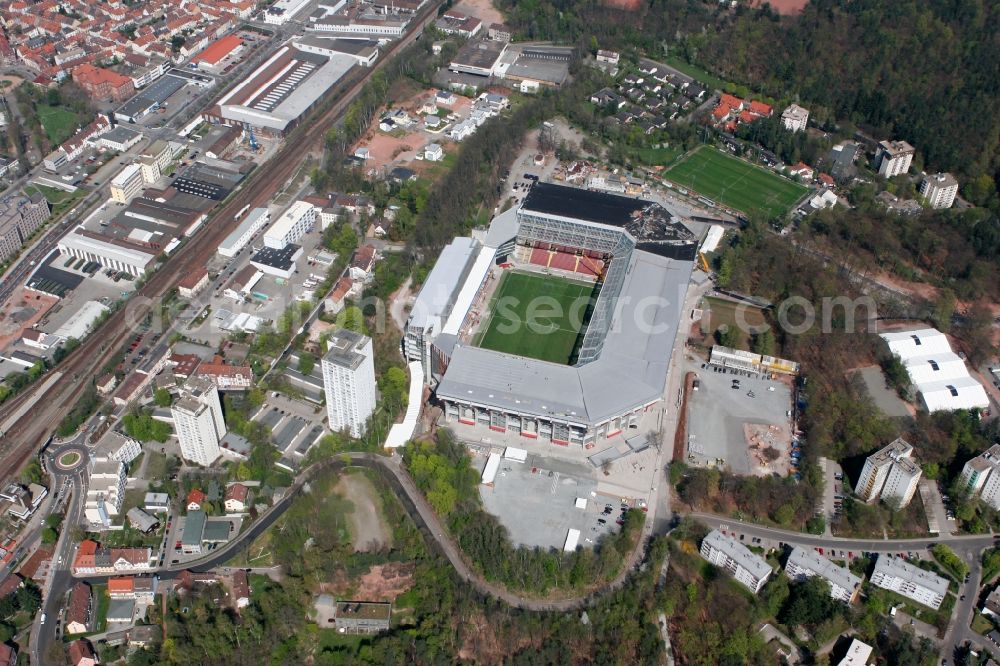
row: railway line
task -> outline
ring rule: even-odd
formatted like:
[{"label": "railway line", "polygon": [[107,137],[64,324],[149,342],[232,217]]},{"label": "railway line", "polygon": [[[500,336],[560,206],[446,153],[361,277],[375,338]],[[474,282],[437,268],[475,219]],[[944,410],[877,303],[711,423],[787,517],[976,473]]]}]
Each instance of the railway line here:
[{"label": "railway line", "polygon": [[[281,150],[251,175],[247,182],[226,202],[214,212],[201,229],[159,268],[131,298],[125,307],[119,309],[58,366],[63,380],[56,382],[38,382],[0,408],[0,423],[8,427],[0,436],[0,456],[9,477],[14,476],[33,454],[48,441],[58,425],[82,393],[81,387],[115,356],[134,332],[134,326],[152,312],[161,299],[191,270],[206,265],[223,239],[237,226],[236,213],[247,206],[252,208],[268,204],[275,191],[293,177],[302,161],[322,140],[326,129],[340,118],[368,80],[416,40],[427,24],[435,18],[442,0],[438,0],[428,5],[411,23],[411,29],[398,41],[392,45],[372,67],[355,69],[337,86],[329,91],[319,105],[289,136]],[[20,418],[12,419],[26,405],[32,405]]]}]

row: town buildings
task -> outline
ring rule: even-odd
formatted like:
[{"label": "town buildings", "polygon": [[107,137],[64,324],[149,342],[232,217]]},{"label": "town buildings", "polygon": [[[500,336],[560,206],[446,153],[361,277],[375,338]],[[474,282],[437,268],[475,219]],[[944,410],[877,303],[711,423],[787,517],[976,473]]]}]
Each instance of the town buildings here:
[{"label": "town buildings", "polygon": [[111,197],[113,201],[126,204],[134,197],[140,193],[145,182],[143,176],[141,164],[130,164],[123,168],[113,179],[110,186]]},{"label": "town buildings", "polygon": [[915,493],[922,471],[916,461],[912,459],[913,447],[901,439],[897,439],[867,458],[855,489],[857,495],[867,502],[874,502],[880,499],[889,503],[893,503],[899,508],[907,506]]},{"label": "town buildings", "polygon": [[995,444],[986,451],[966,462],[963,468],[960,478],[960,483],[970,497],[978,497],[985,502],[995,510],[1000,510],[1000,444]]},{"label": "town buildings", "polygon": [[188,461],[205,466],[210,466],[220,455],[219,442],[226,433],[225,423],[217,388],[212,382],[201,378],[189,379],[182,392],[182,396],[172,407],[175,429],[180,444],[182,456]]},{"label": "town buildings", "polygon": [[791,552],[787,561],[785,569],[787,576],[792,580],[800,581],[816,576],[820,577],[830,584],[832,598],[848,603],[856,601],[861,589],[862,579],[855,575],[848,569],[835,564],[815,551],[804,547],[795,547]]},{"label": "town buildings", "polygon": [[702,541],[700,552],[703,558],[730,573],[741,583],[756,593],[760,591],[772,573],[770,565],[762,558],[731,537],[725,535],[717,530],[712,530]]},{"label": "town buildings", "polygon": [[887,141],[880,141],[876,155],[879,176],[890,178],[907,173],[911,165],[916,149],[905,141]]},{"label": "town buildings", "polygon": [[804,131],[807,126],[809,115],[808,110],[796,104],[792,104],[784,110],[781,117],[783,127],[792,132]]},{"label": "town buildings", "polygon": [[15,194],[5,198],[0,204],[0,261],[4,261],[20,252],[26,241],[43,225],[50,219],[50,209],[46,200],[40,195],[27,196],[22,194]]},{"label": "town buildings", "polygon": [[107,458],[105,459],[92,461],[89,476],[85,506],[85,517],[92,524],[109,527],[113,517],[119,515],[124,497],[124,491],[126,480],[126,465],[118,460]]},{"label": "town buildings", "polygon": [[328,339],[328,353],[322,358],[322,369],[329,425],[332,431],[348,430],[353,437],[360,437],[365,431],[368,419],[375,410],[376,390],[372,339],[359,333],[341,328]]},{"label": "town buildings", "polygon": [[949,173],[938,173],[933,175],[925,175],[921,182],[919,192],[929,206],[935,209],[946,209],[951,207],[958,192],[958,181]]},{"label": "town buildings", "polygon": [[911,564],[900,558],[879,555],[871,577],[871,583],[879,587],[896,592],[933,609],[939,608],[947,593],[949,585],[947,580],[930,572]]},{"label": "town buildings", "polygon": [[317,215],[317,208],[306,201],[296,201],[266,230],[263,239],[265,246],[271,248],[280,250],[291,244],[295,244],[314,226]]}]

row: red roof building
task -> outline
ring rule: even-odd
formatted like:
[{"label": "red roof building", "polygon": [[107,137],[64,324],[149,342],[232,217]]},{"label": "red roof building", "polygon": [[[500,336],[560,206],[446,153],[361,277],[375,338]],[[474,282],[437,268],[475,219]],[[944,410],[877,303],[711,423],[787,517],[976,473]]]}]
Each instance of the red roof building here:
[{"label": "red roof building", "polygon": [[751,114],[749,110],[744,110],[739,113],[739,121],[742,123],[751,123],[758,117]]},{"label": "red roof building", "polygon": [[251,387],[253,383],[253,372],[251,366],[241,366],[226,364],[220,356],[214,356],[212,362],[204,362],[198,367],[197,376],[205,378],[213,382],[219,390],[245,390]]},{"label": "red roof building", "polygon": [[191,354],[172,354],[167,361],[173,366],[173,372],[175,376],[186,379],[192,375],[196,370],[201,362],[201,360],[197,355]]},{"label": "red roof building", "polygon": [[772,113],[772,107],[764,102],[756,101],[751,101],[748,108],[749,112],[757,116],[764,117],[769,117]]},{"label": "red roof building", "polygon": [[720,101],[720,106],[723,105],[727,106],[736,111],[741,111],[744,107],[743,101],[739,98],[727,93],[722,93]]},{"label": "red roof building", "polygon": [[70,659],[73,666],[94,666],[98,663],[92,647],[88,641],[81,639],[70,643],[69,650]]},{"label": "red roof building", "polygon": [[836,184],[833,178],[830,174],[824,173],[820,173],[818,177],[819,180],[823,186],[832,188]]},{"label": "red roof building", "polygon": [[94,99],[104,101],[122,102],[132,96],[135,91],[133,82],[131,78],[106,69],[98,68],[88,63],[76,67],[72,72],[72,78],[79,85]]},{"label": "red roof building", "polygon": [[133,598],[135,593],[134,586],[134,578],[129,576],[122,577],[113,577],[108,579],[108,593],[111,598]]},{"label": "red roof building", "polygon": [[717,122],[721,122],[725,121],[729,116],[733,108],[725,104],[720,104],[713,110],[713,116]]},{"label": "red roof building", "polygon": [[98,548],[98,543],[88,539],[81,542],[78,548],[73,564],[74,571],[93,571],[96,566],[96,555]]},{"label": "red roof building", "polygon": [[189,511],[200,509],[201,505],[206,501],[207,497],[205,493],[198,489],[194,489],[188,493],[186,500],[186,506]]},{"label": "red roof building", "polygon": [[199,64],[203,63],[207,66],[215,66],[231,53],[236,52],[242,48],[243,43],[241,39],[234,35],[229,35],[211,45],[199,54],[192,58],[191,62]]}]

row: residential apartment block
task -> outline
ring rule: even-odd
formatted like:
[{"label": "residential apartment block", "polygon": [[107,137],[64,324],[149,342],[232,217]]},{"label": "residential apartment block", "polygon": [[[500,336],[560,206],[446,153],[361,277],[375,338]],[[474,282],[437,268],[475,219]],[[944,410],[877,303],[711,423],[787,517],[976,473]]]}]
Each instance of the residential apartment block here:
[{"label": "residential apartment block", "polygon": [[852,573],[845,567],[841,567],[814,551],[806,548],[796,547],[792,551],[786,564],[785,571],[790,579],[800,581],[817,576],[827,581],[831,587],[831,597],[846,603],[853,603],[857,598],[861,589],[862,579]]},{"label": "residential apartment block", "polygon": [[781,113],[782,124],[784,128],[792,132],[804,131],[807,126],[809,115],[808,110],[793,103]]},{"label": "residential apartment block", "polygon": [[925,175],[920,185],[919,192],[928,204],[935,209],[946,209],[952,206],[958,191],[958,181],[949,173],[939,173],[932,175]]},{"label": "residential apartment block", "polygon": [[887,502],[896,502],[900,508],[907,506],[915,493],[922,471],[918,464],[912,459],[913,447],[899,438],[867,458],[854,492],[866,502],[874,502],[880,499]]},{"label": "residential apartment block", "polygon": [[182,456],[187,460],[208,467],[220,456],[219,442],[226,433],[226,427],[217,388],[211,381],[201,378],[189,379],[182,392],[181,397],[172,407],[175,429],[180,444]]},{"label": "residential apartment block", "polygon": [[723,534],[717,530],[713,530],[703,539],[700,550],[702,557],[713,564],[728,571],[741,583],[756,593],[760,591],[772,573],[771,566],[761,557],[752,552],[736,540]]},{"label": "residential apartment block", "polygon": [[50,216],[50,211],[47,201],[40,195],[31,196],[10,196],[8,201],[0,203],[0,262],[17,254],[31,235],[38,229],[47,222]]},{"label": "residential apartment block", "polygon": [[126,466],[121,462],[110,458],[94,462],[90,470],[85,506],[85,515],[90,524],[110,526],[112,517],[119,515],[123,503],[126,478]]},{"label": "residential apartment block", "polygon": [[898,558],[880,555],[871,577],[871,583],[881,588],[891,590],[929,607],[935,609],[939,607],[948,591],[949,584],[947,580]]},{"label": "residential apartment block", "polygon": [[328,341],[328,351],[322,360],[322,371],[330,429],[336,431],[347,429],[355,437],[360,437],[365,431],[367,418],[375,411],[376,391],[372,340],[368,336],[341,328]]},{"label": "residential apartment block", "polygon": [[988,450],[966,462],[960,478],[963,486],[971,498],[977,496],[996,510],[1000,510],[1000,445],[993,445]]},{"label": "residential apartment block", "polygon": [[907,173],[910,167],[916,149],[905,141],[880,141],[876,156],[879,175],[888,178]]}]

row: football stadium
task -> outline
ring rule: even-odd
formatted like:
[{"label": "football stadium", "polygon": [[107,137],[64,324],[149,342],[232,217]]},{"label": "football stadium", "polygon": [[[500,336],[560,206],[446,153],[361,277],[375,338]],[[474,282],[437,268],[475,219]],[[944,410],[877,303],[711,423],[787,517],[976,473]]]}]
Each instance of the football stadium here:
[{"label": "football stadium", "polygon": [[413,305],[403,341],[408,359],[422,362],[448,426],[478,428],[561,445],[591,446],[636,427],[643,414],[662,399],[672,350],[698,242],[691,231],[655,202],[537,182],[519,206],[495,217],[488,230],[470,238],[457,238],[445,248]]}]

